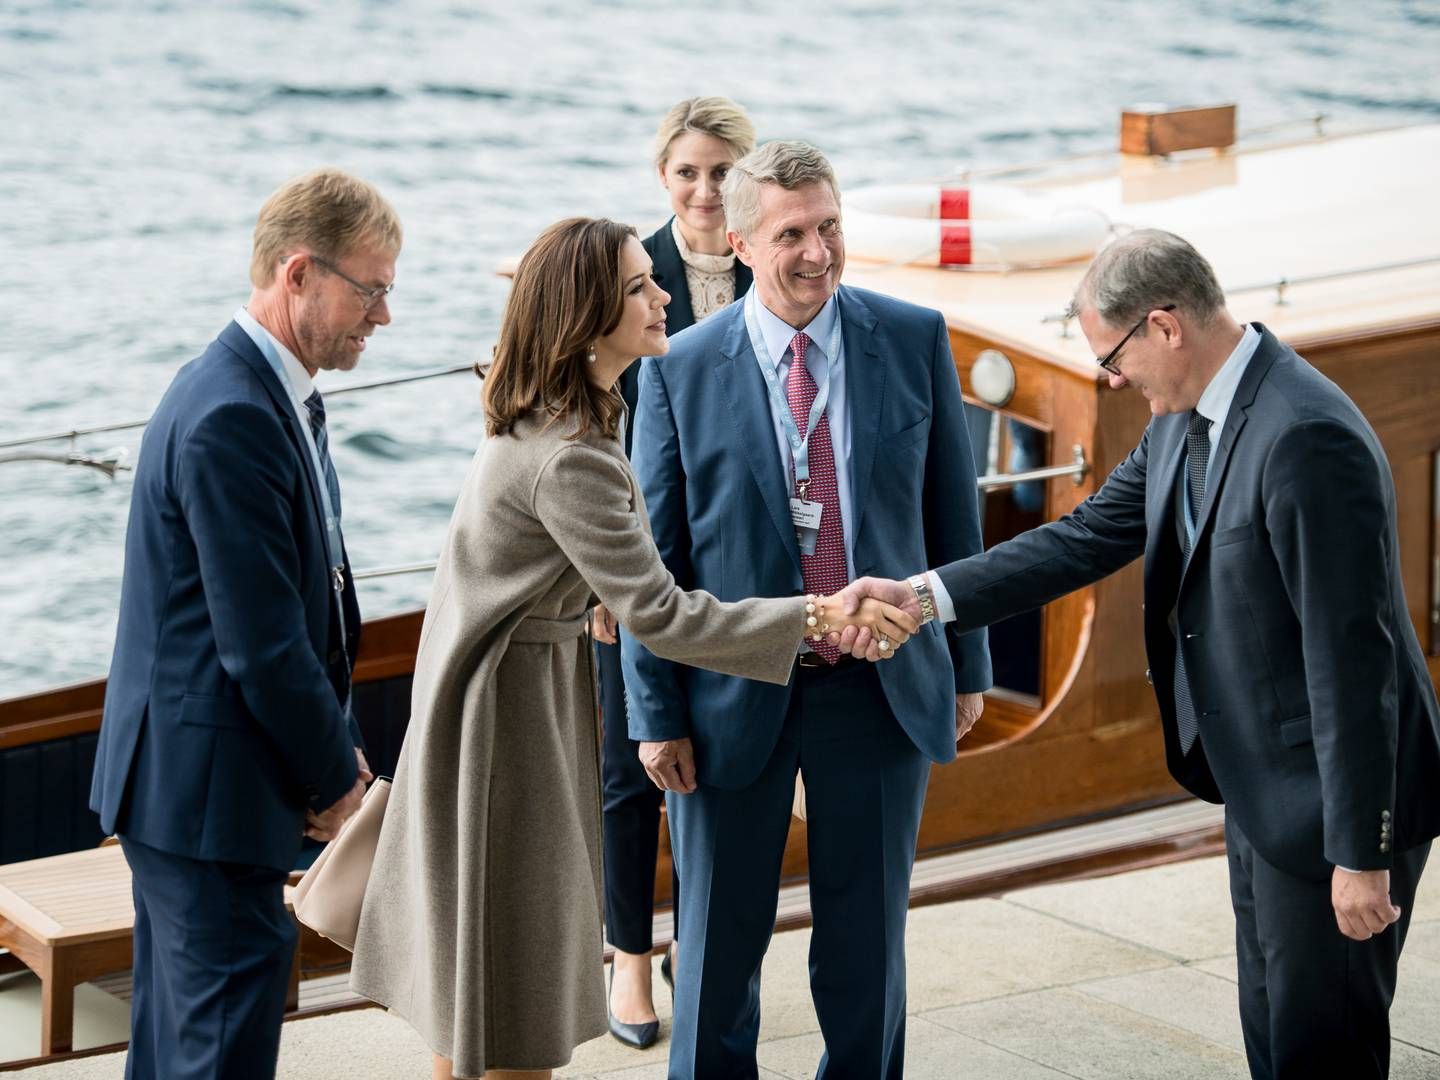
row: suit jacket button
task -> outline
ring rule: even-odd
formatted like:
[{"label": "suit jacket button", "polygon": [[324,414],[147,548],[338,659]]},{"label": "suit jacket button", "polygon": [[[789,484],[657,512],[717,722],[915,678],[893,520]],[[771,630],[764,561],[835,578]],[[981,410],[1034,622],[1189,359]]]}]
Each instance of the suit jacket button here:
[{"label": "suit jacket button", "polygon": [[1379,850],[1383,853],[1389,852],[1390,848],[1390,843],[1382,841],[1379,846]]},{"label": "suit jacket button", "polygon": [[1153,686],[1153,679],[1151,669],[1147,668],[1145,672],[1145,679],[1149,685]]},{"label": "suit jacket button", "polygon": [[1387,810],[1382,810],[1380,814],[1382,821],[1389,821],[1392,816],[1391,811]]}]

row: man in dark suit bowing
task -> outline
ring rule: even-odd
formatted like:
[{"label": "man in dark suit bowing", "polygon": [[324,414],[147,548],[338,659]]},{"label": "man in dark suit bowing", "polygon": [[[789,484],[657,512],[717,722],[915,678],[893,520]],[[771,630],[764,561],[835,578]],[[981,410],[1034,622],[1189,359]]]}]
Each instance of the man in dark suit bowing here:
[{"label": "man in dark suit bowing", "polygon": [[352,370],[376,327],[385,324],[402,229],[392,208],[368,183],[334,170],[319,170],[289,182],[267,200],[255,226],[250,300],[202,355],[181,369],[146,427],[132,495],[117,639],[107,690],[91,797],[104,829],[118,834],[135,881],[134,990],[127,1078],[265,1077],[274,1075],[287,980],[297,934],[281,893],[305,835],[328,840],[357,808],[369,775],[349,701],[351,666],[360,627],[353,582],[340,533],[340,491],[330,458],[323,401],[311,382],[318,370]]},{"label": "man in dark suit bowing", "polygon": [[[944,319],[936,312],[839,284],[845,252],[836,181],[823,155],[803,143],[777,141],[736,162],[722,189],[731,246],[755,275],[749,294],[676,338],[667,357],[644,361],[632,453],[658,547],[680,583],[725,597],[831,592],[855,575],[981,551],[974,468]],[[905,1018],[904,930],[911,868],[930,764],[954,758],[956,741],[978,717],[991,673],[984,631],[956,634],[933,628],[881,665],[854,663],[825,641],[805,648],[788,687],[777,687],[678,667],[622,639],[630,728],[652,779],[668,790],[670,832],[683,883],[670,1076],[727,1079],[755,1075],[761,964],[772,930],[797,769],[806,783],[812,913],[811,988],[825,1043],[818,1076],[899,1077],[903,1071]]]},{"label": "man in dark suit bowing", "polygon": [[1136,386],[1155,414],[1137,448],[1074,513],[967,560],[942,567],[907,584],[856,581],[853,595],[874,592],[962,627],[983,626],[1088,584],[1143,556],[1146,643],[1171,773],[1196,796],[1226,805],[1226,836],[1237,938],[1241,1020],[1253,1077],[1387,1076],[1390,1047],[1388,1014],[1416,887],[1440,822],[1440,751],[1436,696],[1404,599],[1397,545],[1395,492],[1384,450],[1360,412],[1339,389],[1259,324],[1241,325],[1230,315],[1211,267],[1187,242],[1169,233],[1146,229],[1117,241],[1095,258],[1072,305],[1113,387]]}]

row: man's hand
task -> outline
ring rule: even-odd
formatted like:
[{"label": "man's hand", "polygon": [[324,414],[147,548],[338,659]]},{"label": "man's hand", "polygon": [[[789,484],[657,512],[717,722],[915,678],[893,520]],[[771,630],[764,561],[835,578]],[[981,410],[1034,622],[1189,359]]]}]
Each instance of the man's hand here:
[{"label": "man's hand", "polygon": [[[842,601],[842,613],[847,616],[856,613],[864,597],[874,597],[898,607],[918,621],[921,617],[919,601],[913,589],[907,582],[864,576],[853,581],[841,592],[835,595]],[[830,634],[830,640],[839,647],[842,653],[847,652],[857,659],[866,659],[873,662],[881,658],[878,646],[868,628],[847,627],[838,635]]]},{"label": "man's hand", "polygon": [[595,641],[612,645],[618,643],[619,623],[603,604],[597,604],[592,611],[592,635]]},{"label": "man's hand", "polygon": [[663,790],[687,793],[694,792],[696,785],[693,747],[689,737],[675,740],[656,742],[641,742],[639,746],[639,758],[652,782]]},{"label": "man's hand", "polygon": [[[342,826],[360,807],[365,791],[365,781],[359,777],[350,791],[325,810],[318,813],[307,809],[304,835],[313,839],[327,842],[334,839],[339,833]],[[362,774],[368,774],[368,768]]]},{"label": "man's hand", "polygon": [[957,744],[966,736],[980,718],[984,710],[984,695],[980,693],[965,693],[956,695],[956,740]]},{"label": "man's hand", "polygon": [[1336,866],[1332,875],[1332,903],[1340,932],[1353,940],[1364,941],[1381,932],[1401,918],[1402,910],[1392,904],[1390,897],[1390,872],[1386,870],[1351,872]]},{"label": "man's hand", "polygon": [[374,780],[374,775],[369,768],[366,758],[362,750],[358,746],[355,749],[359,771],[359,778],[360,782],[367,785]]}]

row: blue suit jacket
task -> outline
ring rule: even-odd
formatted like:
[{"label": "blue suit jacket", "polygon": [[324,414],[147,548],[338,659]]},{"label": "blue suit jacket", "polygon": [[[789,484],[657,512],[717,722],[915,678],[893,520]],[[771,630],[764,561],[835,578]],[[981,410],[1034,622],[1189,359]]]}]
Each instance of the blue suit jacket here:
[{"label": "blue suit jacket", "polygon": [[342,712],[360,619],[347,563],[345,600],[351,647],[342,650],[333,604],[318,481],[283,387],[246,332],[232,321],[202,355],[181,369],[147,425],[137,466],[130,513],[117,638],[108,684],[90,799],[103,828],[164,851],[195,858],[291,869],[300,850],[305,808],[324,809],[352,788],[357,775],[358,728]]},{"label": "blue suit jacket", "polygon": [[[800,557],[788,509],[788,462],[781,462],[766,392],[738,302],[674,338],[668,356],[643,361],[632,459],[660,553],[682,587],[704,589],[725,600],[803,593]],[[947,331],[940,313],[870,292],[841,286],[840,295],[852,452],[850,466],[855,572],[897,578],[935,562],[939,552],[978,553],[982,548],[973,463]],[[759,774],[779,738],[791,689],[683,667],[659,659],[625,635],[623,653],[632,740],[693,739],[700,781],[723,788],[742,788]],[[984,630],[952,635],[933,622],[879,669],[889,705],[917,747],[933,761],[946,762],[955,756],[955,693],[988,689],[992,678]]]}]

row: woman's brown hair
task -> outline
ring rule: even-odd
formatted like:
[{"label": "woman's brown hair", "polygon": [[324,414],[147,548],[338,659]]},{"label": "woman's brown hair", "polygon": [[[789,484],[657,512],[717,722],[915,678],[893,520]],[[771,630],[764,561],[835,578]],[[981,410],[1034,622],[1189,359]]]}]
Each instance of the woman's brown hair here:
[{"label": "woman's brown hair", "polygon": [[548,412],[551,423],[572,418],[578,420],[577,438],[595,427],[606,437],[616,437],[624,405],[617,389],[604,390],[588,379],[586,356],[592,342],[616,329],[621,318],[624,298],[618,259],[625,240],[636,235],[634,228],[606,219],[570,218],[548,227],[521,258],[502,320],[494,357],[488,368],[475,367],[485,384],[483,393],[487,436],[510,433],[519,419],[538,408]]}]

